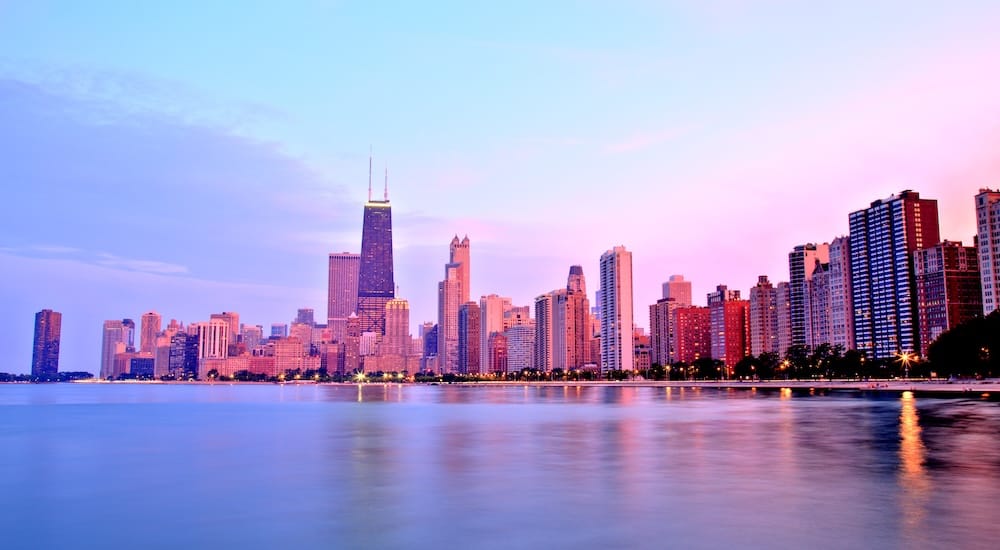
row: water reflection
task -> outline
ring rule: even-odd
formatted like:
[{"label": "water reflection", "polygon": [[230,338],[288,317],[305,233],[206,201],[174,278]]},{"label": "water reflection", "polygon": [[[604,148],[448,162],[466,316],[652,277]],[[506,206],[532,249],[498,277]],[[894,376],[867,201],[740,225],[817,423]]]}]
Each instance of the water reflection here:
[{"label": "water reflection", "polygon": [[922,439],[916,400],[912,392],[906,390],[901,397],[901,409],[899,419],[899,436],[900,440],[899,457],[900,464],[899,473],[899,483],[902,490],[901,499],[904,538],[913,542],[921,540],[921,536],[927,514],[927,506],[931,483],[926,467],[926,449]]}]

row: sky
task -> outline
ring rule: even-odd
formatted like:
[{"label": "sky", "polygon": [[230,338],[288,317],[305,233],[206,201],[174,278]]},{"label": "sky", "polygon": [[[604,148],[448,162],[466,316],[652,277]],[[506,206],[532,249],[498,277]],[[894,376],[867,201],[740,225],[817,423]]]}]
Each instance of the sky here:
[{"label": "sky", "polygon": [[846,235],[848,214],[907,188],[939,202],[942,237],[971,244],[975,229],[973,197],[981,187],[1000,187],[1000,2],[851,1],[826,3],[761,0],[574,2],[60,2],[0,0],[0,176],[5,206],[0,222],[0,348],[6,351],[0,371],[29,372],[34,313],[45,307],[64,313],[60,370],[99,371],[102,320],[139,317],[150,309],[185,323],[206,320],[212,312],[237,311],[244,322],[265,325],[292,321],[298,308],[310,307],[326,318],[327,253],[359,250],[372,149],[378,190],[387,169],[393,212],[396,284],[411,306],[411,325],[436,320],[436,291],[454,234],[472,240],[471,295],[502,294],[525,306],[541,293],[564,286],[570,265],[582,264],[592,300],[601,253],[619,244],[633,252],[635,324],[648,328],[648,310],[671,273],[692,280],[696,304],[720,283],[747,293],[760,274],[787,281],[787,253],[796,245]]}]

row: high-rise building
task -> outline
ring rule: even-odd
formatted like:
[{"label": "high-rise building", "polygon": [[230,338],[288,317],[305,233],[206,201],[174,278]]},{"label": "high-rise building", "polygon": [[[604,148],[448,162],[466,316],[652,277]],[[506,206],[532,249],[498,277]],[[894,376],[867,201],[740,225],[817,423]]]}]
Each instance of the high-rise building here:
[{"label": "high-rise building", "polygon": [[[199,359],[225,359],[228,355],[230,336],[230,325],[225,319],[215,318],[206,322],[194,323],[198,341]],[[200,373],[202,378],[204,373]]]},{"label": "high-rise building", "polygon": [[[506,351],[503,355],[506,365],[505,372],[519,372],[525,369],[542,368],[535,363],[535,341],[536,333],[535,328],[529,325],[516,325],[510,327],[500,336],[506,344]],[[496,368],[501,368],[503,364],[497,364]]]},{"label": "high-rise building", "polygon": [[480,306],[475,302],[470,301],[461,305],[458,312],[458,372],[466,374],[481,374],[480,359],[481,355],[479,347],[481,340],[481,325]]},{"label": "high-rise building", "polygon": [[672,317],[675,310],[682,306],[672,297],[658,299],[656,303],[649,307],[650,323],[651,362],[660,365],[669,365],[676,361],[673,343],[673,324]]},{"label": "high-rise building", "polygon": [[718,285],[716,291],[708,294],[708,304],[710,316],[711,334],[711,358],[722,360],[726,368],[731,369],[744,357],[749,354],[748,343],[747,318],[749,303],[741,298],[738,290],[730,290],[724,285]]},{"label": "high-rise building", "polygon": [[830,328],[831,310],[829,274],[829,263],[819,265],[813,274],[812,278],[806,281],[804,297],[804,308],[806,312],[806,344],[810,349],[814,349],[823,344],[827,344],[831,342]]},{"label": "high-rise building", "polygon": [[690,281],[686,281],[682,275],[671,275],[668,280],[662,284],[662,298],[671,298],[677,303],[679,307],[689,307],[692,303],[692,287]]},{"label": "high-rise building", "polygon": [[622,246],[617,246],[602,255],[600,260],[601,314],[601,374],[610,371],[634,371],[634,365],[632,263],[632,255]]},{"label": "high-rise building", "polygon": [[980,189],[975,198],[977,223],[978,261],[981,276],[982,302],[983,307],[982,312],[984,316],[989,314],[1000,307],[1000,190]]},{"label": "high-rise building", "polygon": [[809,243],[795,247],[789,254],[790,298],[791,332],[791,345],[808,345],[807,338],[807,325],[810,321],[806,305],[806,286],[820,266],[829,262],[829,247],[828,243],[818,244]]},{"label": "high-rise building", "polygon": [[964,247],[961,242],[944,241],[936,246],[917,250],[914,257],[920,336],[920,353],[925,357],[931,343],[946,331],[981,314],[983,307],[980,274],[976,247]]},{"label": "high-rise building", "polygon": [[31,376],[35,378],[52,379],[56,377],[58,373],[59,356],[61,335],[61,313],[48,309],[43,309],[35,314],[33,355],[32,359]]},{"label": "high-rise building", "polygon": [[581,369],[591,361],[590,348],[591,333],[589,303],[586,292],[586,285],[582,267],[576,264],[570,267],[567,283],[566,291],[558,295],[555,311],[554,347],[556,351],[554,367],[566,370]]},{"label": "high-rise building", "polygon": [[565,289],[559,289],[535,297],[535,327],[534,350],[534,367],[545,372],[551,371],[554,367],[555,355],[555,333],[560,329],[556,325],[557,302],[560,296],[565,294]]},{"label": "high-rise building", "polygon": [[128,318],[123,320],[109,320],[104,322],[102,337],[102,352],[100,378],[105,379],[115,377],[115,354],[134,352],[134,322]]},{"label": "high-rise building", "polygon": [[699,359],[711,357],[711,321],[709,307],[677,307],[673,312],[672,324],[674,328],[674,362],[682,362],[690,364]]},{"label": "high-rise building", "polygon": [[752,355],[759,356],[764,353],[778,353],[777,324],[777,292],[765,274],[758,277],[758,284],[750,289],[749,304],[750,351]]},{"label": "high-rise building", "polygon": [[328,311],[327,324],[331,328],[334,339],[339,342],[344,342],[347,319],[352,313],[356,313],[359,293],[358,282],[361,255],[347,252],[329,254],[328,283]]},{"label": "high-rise building", "polygon": [[386,303],[386,333],[383,338],[380,350],[380,355],[405,357],[409,355],[411,339],[409,328],[409,304],[406,299],[395,298]]},{"label": "high-rise building", "polygon": [[361,357],[361,339],[360,320],[356,313],[352,313],[348,317],[345,329],[344,352],[343,358],[344,364],[340,372],[347,374],[353,374],[357,372],[362,372],[364,367]]},{"label": "high-rise building", "polygon": [[492,356],[489,343],[490,336],[495,333],[500,333],[505,330],[504,319],[513,306],[510,297],[502,297],[495,294],[490,295],[481,297],[480,302],[481,335],[480,346],[481,353],[480,360],[481,369],[485,372],[495,372],[490,363]]},{"label": "high-rise building", "polygon": [[196,336],[189,335],[187,332],[178,332],[171,338],[169,356],[168,375],[180,380],[194,379],[198,374],[198,340]]},{"label": "high-rise building", "polygon": [[297,310],[295,323],[307,325],[311,327],[315,325],[314,310],[311,308],[301,308]]},{"label": "high-rise building", "polygon": [[270,337],[273,339],[283,339],[288,337],[288,324],[280,324],[276,323],[271,325],[271,330]]},{"label": "high-rise building", "polygon": [[450,244],[450,259],[449,263],[458,264],[459,298],[463,304],[470,301],[471,267],[470,246],[470,242],[467,235],[460,242],[456,234]]},{"label": "high-rise building", "polygon": [[778,283],[775,287],[776,323],[776,334],[775,339],[779,356],[785,356],[792,344],[791,319],[791,286],[789,282],[784,281]]},{"label": "high-rise building", "polygon": [[391,210],[388,194],[387,180],[383,201],[371,200],[371,176],[369,183],[369,199],[364,208],[362,243],[359,267],[357,309],[361,332],[375,332],[379,335],[385,335],[385,307],[387,302],[396,296],[393,271],[393,256]]},{"label": "high-rise building", "polygon": [[[488,343],[491,357],[489,362],[491,370],[490,374],[504,374],[508,372],[508,340],[504,333],[493,333],[490,337]],[[527,349],[526,353],[529,361],[532,354],[533,344],[533,328],[531,329],[521,329],[521,333],[525,338],[529,340],[531,345]],[[523,343],[518,349],[524,349]]]},{"label": "high-rise building", "polygon": [[242,339],[247,350],[251,352],[256,348],[261,345],[263,338],[263,327],[260,325],[251,325],[253,326],[244,325],[241,332]]},{"label": "high-rise building", "polygon": [[457,373],[458,365],[458,310],[461,303],[460,299],[461,285],[459,280],[461,264],[450,263],[445,266],[445,279],[438,284],[438,310],[439,315],[438,324],[438,369],[443,373]]},{"label": "high-rise building", "polygon": [[856,348],[874,359],[891,358],[900,353],[919,351],[919,325],[916,300],[916,285],[912,257],[916,250],[930,247],[940,242],[937,200],[921,199],[918,193],[906,189],[898,195],[872,202],[870,207],[850,213],[851,272]]},{"label": "high-rise building", "polygon": [[830,344],[838,346],[843,350],[849,350],[855,347],[853,331],[853,303],[851,291],[850,241],[848,237],[842,236],[831,241],[829,249],[829,267],[827,271],[830,313],[829,326]]},{"label": "high-rise building", "polygon": [[228,345],[237,343],[240,332],[240,327],[239,314],[236,312],[224,312],[210,315],[210,320],[220,320],[226,323],[228,331]]},{"label": "high-rise building", "polygon": [[162,319],[161,315],[154,311],[150,311],[141,315],[140,352],[145,353],[155,353],[156,347],[156,339],[161,330]]}]

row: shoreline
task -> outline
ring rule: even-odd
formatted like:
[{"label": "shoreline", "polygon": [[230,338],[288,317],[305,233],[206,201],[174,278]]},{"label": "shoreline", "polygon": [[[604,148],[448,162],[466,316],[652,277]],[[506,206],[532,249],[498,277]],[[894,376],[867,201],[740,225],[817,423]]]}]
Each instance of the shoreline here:
[{"label": "shoreline", "polygon": [[[523,387],[527,386],[548,387],[637,387],[708,389],[798,389],[885,392],[899,393],[907,391],[926,394],[995,394],[1000,395],[1000,380],[994,379],[965,381],[915,380],[861,380],[778,380],[748,381],[658,381],[645,380],[623,381],[474,381],[448,382],[391,382],[373,381],[361,383],[353,382],[319,382],[311,380],[276,382],[232,381],[122,381],[82,380],[55,383],[111,385],[162,385],[167,386],[228,385],[351,386],[407,385],[478,387]],[[25,384],[29,382],[10,382],[10,384]]]}]

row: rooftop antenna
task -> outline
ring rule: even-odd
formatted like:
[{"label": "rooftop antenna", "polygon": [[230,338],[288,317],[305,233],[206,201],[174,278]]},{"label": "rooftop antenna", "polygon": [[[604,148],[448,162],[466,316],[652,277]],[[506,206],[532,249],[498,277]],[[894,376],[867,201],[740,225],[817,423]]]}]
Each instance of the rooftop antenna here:
[{"label": "rooftop antenna", "polygon": [[368,201],[371,202],[372,198],[372,148],[370,144],[369,170],[369,180],[368,197]]},{"label": "rooftop antenna", "polygon": [[388,178],[387,165],[386,163],[385,170],[385,174],[384,201],[388,202]]}]

